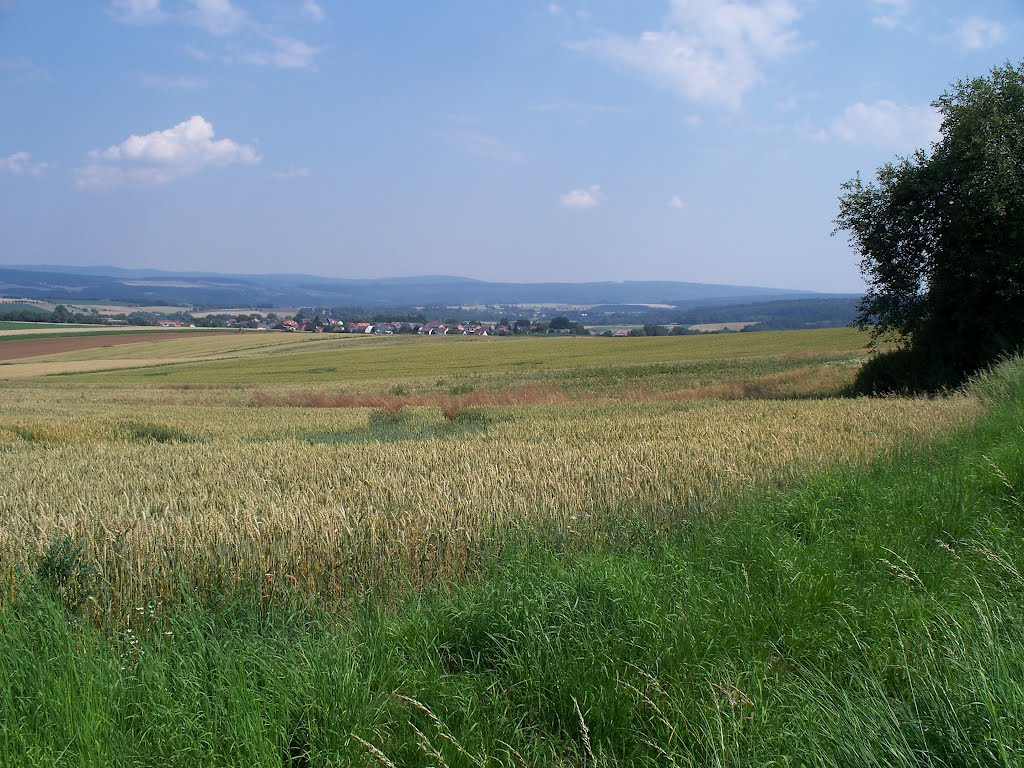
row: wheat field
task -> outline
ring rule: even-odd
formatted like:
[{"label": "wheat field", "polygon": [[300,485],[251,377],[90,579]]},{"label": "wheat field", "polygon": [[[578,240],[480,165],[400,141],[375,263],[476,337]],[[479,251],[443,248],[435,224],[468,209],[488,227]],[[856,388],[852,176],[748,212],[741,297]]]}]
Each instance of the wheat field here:
[{"label": "wheat field", "polygon": [[255,399],[244,389],[25,385],[7,388],[0,423],[0,580],[13,585],[54,545],[72,541],[89,570],[95,611],[116,613],[175,592],[184,577],[210,595],[255,581],[267,589],[297,587],[341,603],[357,592],[403,584],[421,585],[460,576],[499,551],[505,543],[533,535],[556,547],[580,547],[628,532],[631,519],[665,527],[714,509],[718,500],[745,487],[775,483],[836,463],[859,463],[893,445],[921,439],[967,422],[979,408],[972,398],[856,400],[725,400],[553,403],[384,407],[300,407]]}]

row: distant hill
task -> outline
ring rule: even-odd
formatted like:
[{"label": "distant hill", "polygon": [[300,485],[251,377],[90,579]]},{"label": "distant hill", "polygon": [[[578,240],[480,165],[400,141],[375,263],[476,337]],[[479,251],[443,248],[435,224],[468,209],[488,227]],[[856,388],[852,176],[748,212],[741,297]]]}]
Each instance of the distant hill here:
[{"label": "distant hill", "polygon": [[681,308],[803,298],[819,298],[826,295],[805,291],[743,286],[665,281],[590,282],[575,283],[499,283],[452,276],[430,276],[365,279],[345,279],[296,274],[270,275],[243,275],[116,268],[43,265],[0,267],[0,296],[36,298],[72,302],[110,302],[128,304],[202,305],[208,307],[336,306],[401,307],[432,305],[528,305],[532,304],[605,305],[665,304]]}]

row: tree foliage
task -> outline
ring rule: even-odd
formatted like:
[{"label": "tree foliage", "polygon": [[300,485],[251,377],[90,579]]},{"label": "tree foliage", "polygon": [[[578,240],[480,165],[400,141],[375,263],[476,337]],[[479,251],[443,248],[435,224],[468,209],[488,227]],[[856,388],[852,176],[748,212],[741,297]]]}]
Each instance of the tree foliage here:
[{"label": "tree foliage", "polygon": [[872,328],[873,340],[894,337],[903,343],[898,368],[910,371],[916,388],[932,389],[952,384],[1024,344],[1024,65],[1004,64],[985,76],[958,82],[932,103],[941,115],[941,139],[930,148],[880,167],[873,183],[864,183],[859,175],[843,185],[836,226],[848,232],[851,243],[861,255],[860,268],[869,288],[858,308],[857,324]]}]

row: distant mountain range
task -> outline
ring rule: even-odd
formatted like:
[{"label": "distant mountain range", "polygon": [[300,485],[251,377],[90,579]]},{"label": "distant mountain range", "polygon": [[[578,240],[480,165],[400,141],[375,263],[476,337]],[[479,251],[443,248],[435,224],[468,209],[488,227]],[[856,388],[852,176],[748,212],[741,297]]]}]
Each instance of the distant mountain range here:
[{"label": "distant mountain range", "polygon": [[849,294],[827,294],[804,291],[756,287],[666,281],[583,282],[579,283],[500,283],[453,276],[430,276],[365,279],[328,278],[302,274],[244,275],[105,267],[39,266],[18,265],[0,268],[0,296],[45,299],[77,303],[106,302],[141,305],[169,305],[266,308],[287,306],[326,307],[360,306],[381,307],[557,304],[576,305],[626,305],[659,304],[682,308],[790,299],[840,297]]}]

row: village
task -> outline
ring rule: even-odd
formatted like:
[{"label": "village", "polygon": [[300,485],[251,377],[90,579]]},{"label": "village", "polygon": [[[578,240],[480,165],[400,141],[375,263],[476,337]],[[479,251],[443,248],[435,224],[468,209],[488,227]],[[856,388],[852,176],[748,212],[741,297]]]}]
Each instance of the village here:
[{"label": "village", "polygon": [[540,334],[628,336],[629,330],[604,331],[588,330],[583,324],[564,317],[555,317],[549,321],[520,319],[515,321],[502,320],[497,322],[477,321],[382,321],[378,322],[360,321],[349,322],[329,316],[314,315],[311,319],[300,312],[293,316],[279,316],[274,313],[230,316],[209,316],[198,321],[188,317],[170,317],[158,319],[156,325],[163,328],[212,327],[234,328],[240,331],[273,331],[317,333],[341,333],[387,335],[402,334],[430,336],[436,335],[497,336]]}]

